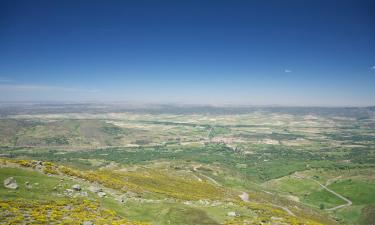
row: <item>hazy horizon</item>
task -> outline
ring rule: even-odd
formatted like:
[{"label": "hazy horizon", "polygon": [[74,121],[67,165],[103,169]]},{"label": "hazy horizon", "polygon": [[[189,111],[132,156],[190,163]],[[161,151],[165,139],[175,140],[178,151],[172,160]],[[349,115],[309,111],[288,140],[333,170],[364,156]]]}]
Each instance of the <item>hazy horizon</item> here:
[{"label": "hazy horizon", "polygon": [[96,105],[100,106],[111,105],[115,106],[115,105],[127,107],[143,107],[141,108],[154,107],[170,106],[177,107],[200,107],[235,108],[250,108],[254,107],[265,108],[286,108],[290,107],[303,108],[362,108],[375,107],[375,105],[302,105],[272,104],[262,104],[240,103],[223,102],[221,103],[200,103],[178,102],[157,102],[135,101],[101,101],[93,100],[89,101],[77,100],[62,100],[58,101],[54,100],[52,101],[44,100],[36,100],[34,101],[0,101],[0,105],[21,105],[54,105],[52,104],[61,105],[77,105],[81,104],[86,105]]}]

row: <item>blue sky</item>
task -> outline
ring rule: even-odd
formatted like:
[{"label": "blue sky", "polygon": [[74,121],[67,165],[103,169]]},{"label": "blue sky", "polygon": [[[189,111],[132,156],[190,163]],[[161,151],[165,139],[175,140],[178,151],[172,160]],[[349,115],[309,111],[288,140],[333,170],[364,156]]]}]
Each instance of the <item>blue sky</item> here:
[{"label": "blue sky", "polygon": [[278,105],[320,105],[324,106],[375,105],[375,1],[319,0],[292,1],[288,0],[176,1],[69,1],[37,1],[0,0],[0,101],[121,101],[167,103],[231,104]]}]

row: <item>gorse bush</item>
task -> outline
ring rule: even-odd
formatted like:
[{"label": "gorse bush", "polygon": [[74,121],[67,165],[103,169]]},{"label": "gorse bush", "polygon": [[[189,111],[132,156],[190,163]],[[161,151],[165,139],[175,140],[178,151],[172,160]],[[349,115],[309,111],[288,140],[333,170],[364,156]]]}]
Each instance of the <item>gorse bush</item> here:
[{"label": "gorse bush", "polygon": [[148,223],[139,222],[126,220],[117,216],[115,212],[111,210],[101,208],[97,202],[90,201],[83,199],[63,199],[65,200],[47,201],[37,201],[15,200],[0,200],[0,220],[2,224],[70,224],[81,224],[85,221],[90,221],[96,224],[131,225],[147,225]]},{"label": "gorse bush", "polygon": [[[209,199],[213,200],[218,199],[223,199],[225,196],[230,194],[223,188],[215,186],[208,182],[189,179],[165,174],[156,170],[149,169],[137,172],[124,172],[109,170],[87,171],[81,171],[77,169],[65,166],[60,166],[50,162],[43,162],[42,173],[49,174],[58,175],[58,174],[70,176],[101,184],[106,187],[125,192],[130,191],[140,194],[147,192],[155,193],[183,200],[192,200]],[[9,162],[12,162],[24,167],[28,167],[35,168],[40,162],[32,160],[15,160],[5,159]]]}]

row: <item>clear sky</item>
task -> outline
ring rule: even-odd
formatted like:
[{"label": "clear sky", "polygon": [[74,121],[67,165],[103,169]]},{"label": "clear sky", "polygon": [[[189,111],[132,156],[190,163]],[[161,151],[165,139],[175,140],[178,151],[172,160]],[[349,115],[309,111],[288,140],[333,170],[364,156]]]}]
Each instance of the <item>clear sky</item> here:
[{"label": "clear sky", "polygon": [[324,106],[375,105],[375,1],[348,0],[242,0],[159,1],[154,0],[82,1],[75,0],[59,1],[0,0],[0,101],[122,101],[141,102],[219,104],[223,103],[265,105],[271,104],[286,105],[320,105]]}]

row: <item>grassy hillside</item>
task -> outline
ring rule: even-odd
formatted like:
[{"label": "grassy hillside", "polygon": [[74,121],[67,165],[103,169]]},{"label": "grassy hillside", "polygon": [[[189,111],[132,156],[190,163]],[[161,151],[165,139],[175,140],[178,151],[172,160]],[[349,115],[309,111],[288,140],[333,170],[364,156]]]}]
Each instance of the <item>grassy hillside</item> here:
[{"label": "grassy hillside", "polygon": [[[141,219],[152,224],[165,224],[167,220],[174,224],[213,224],[230,223],[232,217],[227,215],[232,210],[238,214],[236,221],[274,221],[273,215],[279,215],[279,219],[295,223],[318,224],[326,223],[335,224],[325,217],[308,210],[299,211],[295,214],[284,210],[282,206],[275,205],[281,203],[274,199],[265,197],[257,198],[255,193],[249,192],[252,199],[248,202],[241,201],[238,196],[239,192],[211,184],[206,181],[197,179],[193,180],[188,179],[191,172],[187,171],[167,175],[162,172],[143,168],[128,168],[124,167],[93,171],[82,171],[69,167],[42,161],[42,169],[39,161],[2,159],[1,178],[13,176],[21,186],[16,190],[1,189],[4,204],[16,204],[20,212],[24,212],[24,204],[48,204],[44,207],[50,208],[53,204],[65,206],[71,204],[73,208],[78,201],[87,201],[87,204],[96,204],[94,212],[105,215],[106,206],[114,217],[104,217],[113,221],[123,216],[133,220]],[[101,185],[108,195],[101,199],[93,193],[88,193],[84,195],[79,195],[84,191],[90,190],[89,185]],[[67,188],[73,184],[81,184],[82,190],[72,196],[66,195]],[[84,211],[77,210],[78,216],[82,219],[87,218],[84,213],[87,209],[80,209]],[[116,212],[115,208],[122,208],[122,212]],[[27,188],[25,182],[30,184],[33,188]],[[53,219],[42,217],[48,221]],[[63,217],[55,217],[56,221]],[[43,193],[49,193],[48,197]],[[19,198],[24,200],[17,202]]]}]

